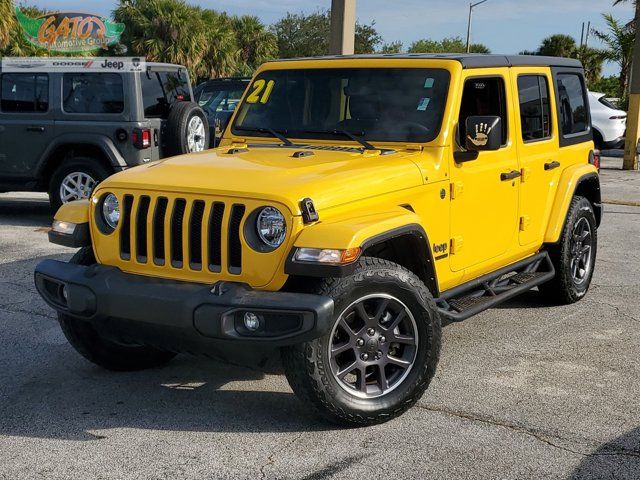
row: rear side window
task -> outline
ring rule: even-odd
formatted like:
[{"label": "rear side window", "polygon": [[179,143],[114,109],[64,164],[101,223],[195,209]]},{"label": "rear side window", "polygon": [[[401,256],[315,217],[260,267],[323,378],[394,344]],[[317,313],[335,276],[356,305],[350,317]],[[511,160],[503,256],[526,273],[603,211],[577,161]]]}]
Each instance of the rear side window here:
[{"label": "rear side window", "polygon": [[181,101],[190,101],[189,85],[186,73],[179,71],[148,71],[140,74],[142,91],[144,113],[146,118],[155,117],[165,117],[168,113],[169,109],[174,102]]},{"label": "rear side window", "polygon": [[589,130],[586,96],[586,91],[581,76],[577,74],[567,73],[560,73],[557,75],[558,103],[560,118],[560,126],[563,136],[570,136],[584,134]]},{"label": "rear side window", "polygon": [[550,109],[548,84],[545,76],[539,75],[523,75],[518,77],[518,90],[521,122],[522,138],[524,142],[546,139],[551,137]]},{"label": "rear side window", "polygon": [[0,107],[3,112],[47,112],[49,105],[49,82],[48,75],[44,74],[12,73],[2,74],[1,85],[1,98]]},{"label": "rear side window", "polygon": [[504,80],[500,77],[470,78],[465,82],[460,110],[458,131],[459,131],[459,143],[464,146],[464,140],[466,136],[466,119],[471,116],[497,116],[501,118],[502,136],[502,141],[501,143],[504,147],[507,143],[508,135],[507,128],[508,124],[506,102],[505,85]]},{"label": "rear side window", "polygon": [[121,75],[113,73],[66,73],[63,77],[63,110],[67,113],[96,114],[122,113],[124,109],[124,100],[123,83]]}]

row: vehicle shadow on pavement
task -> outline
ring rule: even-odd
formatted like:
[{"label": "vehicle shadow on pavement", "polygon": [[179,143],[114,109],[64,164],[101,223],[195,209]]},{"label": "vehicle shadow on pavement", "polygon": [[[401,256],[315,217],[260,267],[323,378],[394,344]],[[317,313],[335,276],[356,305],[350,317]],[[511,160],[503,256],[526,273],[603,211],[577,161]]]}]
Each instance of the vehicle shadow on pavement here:
[{"label": "vehicle shadow on pavement", "polygon": [[53,212],[48,201],[48,197],[39,198],[30,197],[6,196],[0,194],[0,224],[10,226],[50,227],[53,216]]},{"label": "vehicle shadow on pavement", "polygon": [[66,259],[67,255],[54,255],[0,265],[0,419],[0,435],[59,439],[83,441],[104,438],[114,428],[215,432],[276,432],[326,430],[334,428],[311,416],[291,391],[283,375],[267,374],[262,370],[232,365],[204,357],[178,356],[165,367],[136,372],[118,373],[107,371],[91,364],[73,350],[64,337],[53,312],[39,297],[33,285],[32,269],[43,258]]},{"label": "vehicle shadow on pavement", "polygon": [[573,480],[602,479],[635,479],[639,478],[640,472],[638,469],[640,465],[640,427],[627,432],[626,434],[600,446],[597,450],[585,456],[569,478]]}]

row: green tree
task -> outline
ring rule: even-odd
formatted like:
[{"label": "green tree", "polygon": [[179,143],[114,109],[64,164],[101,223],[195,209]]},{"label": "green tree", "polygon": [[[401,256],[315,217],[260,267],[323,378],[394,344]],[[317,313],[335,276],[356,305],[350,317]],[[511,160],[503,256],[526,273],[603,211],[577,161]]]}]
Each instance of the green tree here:
[{"label": "green tree", "polygon": [[576,58],[578,48],[575,39],[569,35],[561,34],[555,34],[543,39],[541,44],[537,51],[538,56],[539,55],[572,58]]},{"label": "green tree", "polygon": [[[286,58],[327,55],[329,48],[330,24],[330,11],[319,11],[311,14],[294,14],[288,13],[271,27],[273,32],[276,36],[279,57]],[[376,29],[374,24],[363,25],[357,22],[355,29],[355,53],[373,53],[382,40]]]},{"label": "green tree", "polygon": [[[34,46],[24,37],[22,28],[18,22],[15,15],[15,7],[10,0],[7,3],[10,10],[8,17],[4,17],[4,13],[0,14],[5,18],[0,18],[0,24],[4,21],[8,28],[6,40],[3,46],[0,40],[0,54],[8,56],[49,56],[48,50]],[[19,9],[27,16],[33,18],[43,15],[48,12],[34,6],[21,4]]]},{"label": "green tree", "polygon": [[577,59],[581,61],[585,71],[585,75],[588,85],[598,81],[602,74],[603,62],[605,58],[602,51],[584,46],[579,47],[573,37],[563,34],[555,34],[543,39],[538,49],[534,52],[525,51],[523,54],[528,54],[572,58]]},{"label": "green tree", "polygon": [[624,25],[609,14],[604,14],[603,16],[608,27],[607,31],[593,30],[594,35],[606,46],[602,52],[603,58],[612,62],[617,63],[620,68],[619,83],[620,90],[625,96],[627,91],[629,83],[633,53],[633,47],[635,36],[635,24]]},{"label": "green tree", "polygon": [[[466,45],[461,37],[456,36],[454,37],[447,37],[441,40],[423,39],[415,41],[409,46],[408,53],[462,53],[466,52]],[[469,50],[473,53],[490,53],[490,49],[482,44],[471,44]]]},{"label": "green tree", "polygon": [[15,19],[13,10],[14,8],[12,0],[2,0],[0,3],[0,51],[3,51],[8,45],[11,33],[15,26]]},{"label": "green tree", "polygon": [[192,74],[197,72],[207,51],[208,39],[205,25],[197,9],[188,5],[182,0],[122,0],[114,13],[115,21],[125,23],[126,27],[121,41],[129,47],[129,54],[145,56],[148,61],[166,62],[180,64],[186,66]]},{"label": "green tree", "polygon": [[276,37],[272,32],[268,31],[257,17],[245,15],[240,17],[235,17],[232,23],[239,55],[239,61],[236,70],[236,74],[241,75],[250,75],[262,63],[277,56],[277,41]]},{"label": "green tree", "polygon": [[392,42],[383,44],[381,48],[380,49],[380,53],[387,54],[394,54],[401,53],[403,50],[403,45],[401,41],[396,41]]},{"label": "green tree", "polygon": [[590,85],[590,90],[603,93],[608,97],[613,98],[623,98],[623,93],[620,89],[619,76],[613,75],[606,77],[602,77],[597,81]]},{"label": "green tree", "polygon": [[204,24],[207,39],[206,44],[206,51],[203,59],[197,68],[195,73],[199,79],[203,80],[218,77],[227,77],[233,75],[238,68],[239,50],[236,40],[236,33],[233,26],[232,19],[224,13],[219,13],[210,9],[202,9],[199,14]]},{"label": "green tree", "polygon": [[575,56],[582,63],[585,73],[586,80],[589,87],[600,79],[602,74],[604,56],[602,51],[584,46],[577,49]]}]

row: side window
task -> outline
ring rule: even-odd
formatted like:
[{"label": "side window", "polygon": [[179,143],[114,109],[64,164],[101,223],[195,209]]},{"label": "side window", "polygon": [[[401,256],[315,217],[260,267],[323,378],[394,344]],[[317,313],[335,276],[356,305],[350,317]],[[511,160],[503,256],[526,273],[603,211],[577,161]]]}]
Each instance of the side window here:
[{"label": "side window", "polygon": [[557,75],[558,103],[560,118],[560,126],[563,136],[571,136],[588,132],[588,119],[586,107],[587,104],[585,99],[586,93],[581,76],[577,74],[569,73],[561,73]]},{"label": "side window", "polygon": [[67,113],[97,114],[122,113],[124,109],[124,100],[123,83],[121,75],[113,73],[66,73],[63,77],[63,110]]},{"label": "side window", "polygon": [[2,74],[1,85],[1,98],[0,107],[3,112],[47,112],[49,105],[49,82],[48,75],[44,74],[12,73]]},{"label": "side window", "polygon": [[548,84],[545,76],[539,75],[522,75],[518,77],[518,91],[522,132],[522,138],[524,142],[546,139],[551,137],[550,109]]},{"label": "side window", "polygon": [[157,117],[163,117],[167,116],[171,105],[177,101],[190,101],[190,97],[188,81],[186,74],[179,71],[153,71],[149,70],[140,74],[143,104],[144,113],[146,118]]},{"label": "side window", "polygon": [[498,116],[501,118],[502,134],[502,146],[506,145],[508,140],[508,135],[507,128],[508,124],[506,104],[506,97],[504,80],[500,77],[488,77],[484,78],[473,78],[466,80],[464,87],[459,118],[458,129],[459,133],[458,140],[462,146],[465,142],[460,140],[466,138],[466,119],[471,116]]}]

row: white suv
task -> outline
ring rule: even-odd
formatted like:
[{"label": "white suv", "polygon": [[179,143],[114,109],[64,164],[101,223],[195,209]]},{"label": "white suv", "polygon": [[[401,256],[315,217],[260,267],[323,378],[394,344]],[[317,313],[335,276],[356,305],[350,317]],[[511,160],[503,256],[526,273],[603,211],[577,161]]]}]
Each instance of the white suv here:
[{"label": "white suv", "polygon": [[589,100],[596,148],[603,149],[613,149],[624,148],[627,114],[607,99],[605,93],[589,92]]}]

